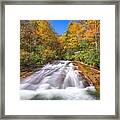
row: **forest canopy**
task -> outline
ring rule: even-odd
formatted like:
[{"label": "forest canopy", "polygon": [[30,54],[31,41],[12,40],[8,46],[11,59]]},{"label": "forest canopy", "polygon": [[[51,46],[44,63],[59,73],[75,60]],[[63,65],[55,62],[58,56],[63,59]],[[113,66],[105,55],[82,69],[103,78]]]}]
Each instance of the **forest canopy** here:
[{"label": "forest canopy", "polygon": [[68,26],[67,31],[60,35],[58,35],[56,31],[51,27],[50,21],[44,20],[21,20],[20,23],[20,66],[21,72],[25,71],[26,69],[31,71],[34,69],[40,68],[41,67],[49,62],[51,62],[55,60],[62,60],[79,61],[83,63],[91,66],[99,70],[100,68],[100,21],[98,20],[84,20],[70,21]]}]

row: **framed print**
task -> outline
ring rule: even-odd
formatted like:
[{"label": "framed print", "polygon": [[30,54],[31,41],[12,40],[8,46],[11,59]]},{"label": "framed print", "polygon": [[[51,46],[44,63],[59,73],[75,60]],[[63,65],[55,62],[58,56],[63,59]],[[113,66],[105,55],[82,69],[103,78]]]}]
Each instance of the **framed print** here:
[{"label": "framed print", "polygon": [[7,119],[61,119],[119,119],[119,59],[119,3],[117,0],[103,1],[74,1],[71,0],[67,1],[6,1],[2,1],[1,6],[2,10],[1,15],[1,77],[1,119]]}]

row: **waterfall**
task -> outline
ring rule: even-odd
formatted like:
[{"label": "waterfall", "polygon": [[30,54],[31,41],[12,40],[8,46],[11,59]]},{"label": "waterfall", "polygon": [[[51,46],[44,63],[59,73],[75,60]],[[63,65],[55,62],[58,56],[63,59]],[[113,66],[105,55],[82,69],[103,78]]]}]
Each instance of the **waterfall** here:
[{"label": "waterfall", "polygon": [[87,88],[84,84],[84,80],[77,70],[73,69],[76,67],[69,61],[59,61],[57,62],[49,63],[39,70],[32,75],[23,80],[22,81],[20,85],[20,91],[21,99],[59,99],[95,99],[95,97],[94,97],[87,92],[89,91],[95,91],[95,88],[91,88],[95,86],[87,86]]}]

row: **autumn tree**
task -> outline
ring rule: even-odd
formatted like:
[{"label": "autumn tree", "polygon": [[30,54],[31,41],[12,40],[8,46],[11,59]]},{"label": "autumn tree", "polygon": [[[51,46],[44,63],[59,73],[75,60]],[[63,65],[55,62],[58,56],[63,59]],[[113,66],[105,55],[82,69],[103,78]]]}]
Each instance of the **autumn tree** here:
[{"label": "autumn tree", "polygon": [[99,70],[100,64],[100,21],[98,20],[84,20],[70,21],[66,32],[61,35],[57,35],[53,28],[51,26],[49,21],[45,20],[21,20],[20,23],[20,59],[21,71],[23,71],[26,69],[31,69],[38,68],[47,63],[53,60],[59,60],[63,59],[65,60],[80,61],[84,63],[98,68]]}]

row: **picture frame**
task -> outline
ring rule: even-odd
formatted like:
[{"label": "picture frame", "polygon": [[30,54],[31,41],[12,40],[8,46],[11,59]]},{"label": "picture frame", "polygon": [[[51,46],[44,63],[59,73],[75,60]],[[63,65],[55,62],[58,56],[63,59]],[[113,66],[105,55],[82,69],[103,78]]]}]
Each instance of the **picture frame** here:
[{"label": "picture frame", "polygon": [[[119,97],[119,30],[120,24],[119,20],[120,8],[120,4],[118,0],[110,0],[88,1],[84,0],[86,1],[79,0],[77,1],[71,0],[67,1],[47,0],[49,1],[2,1],[1,4],[1,10],[2,8],[1,15],[1,57],[0,55],[1,61],[1,67],[0,65],[1,70],[0,79],[1,77],[0,85],[1,89],[0,90],[0,109],[1,107],[0,118],[3,119],[114,119],[119,120],[119,113],[120,115],[119,107],[120,109],[119,100],[120,100]],[[6,69],[5,60],[5,18],[5,5],[115,5],[115,115],[6,115],[5,112],[5,99],[6,101],[5,94],[5,67]]]}]

